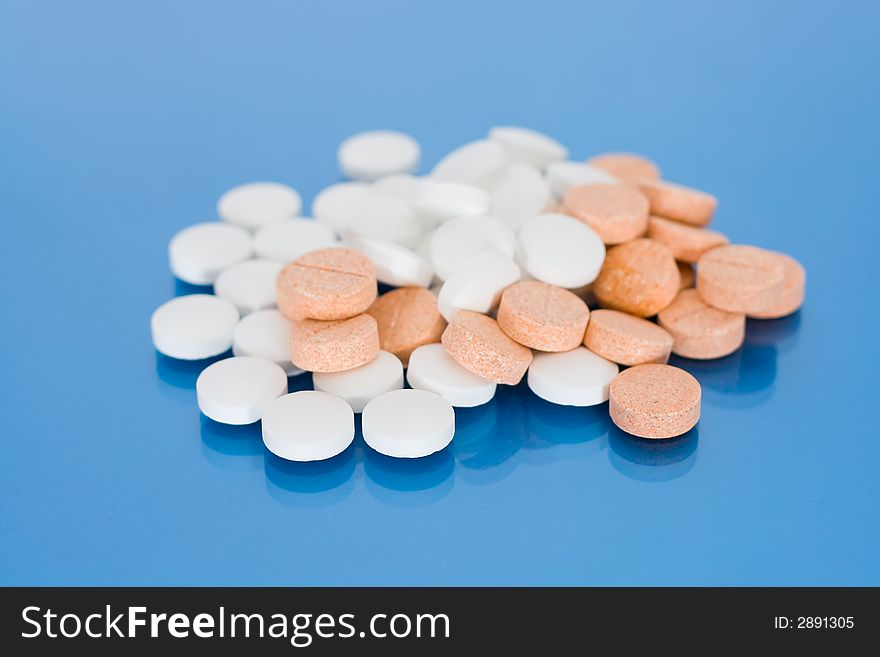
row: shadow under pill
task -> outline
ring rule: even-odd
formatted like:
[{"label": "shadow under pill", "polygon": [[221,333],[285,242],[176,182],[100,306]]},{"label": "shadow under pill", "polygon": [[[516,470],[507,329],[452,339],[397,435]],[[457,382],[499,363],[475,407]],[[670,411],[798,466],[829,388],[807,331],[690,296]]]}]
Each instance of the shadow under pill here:
[{"label": "shadow under pill", "polygon": [[304,373],[288,377],[288,393],[291,393],[301,391],[309,391],[314,390],[314,387],[312,373],[308,372],[304,372]]},{"label": "shadow under pill", "polygon": [[450,446],[456,465],[457,474],[466,482],[476,484],[484,484],[499,481],[517,466],[512,458],[519,451],[520,441],[512,439],[510,435],[499,430],[499,405],[494,397],[490,402],[477,407],[467,408],[456,408],[456,434]]},{"label": "shadow under pill", "polygon": [[403,507],[419,506],[432,503],[447,495],[453,486],[455,461],[450,446],[429,456],[415,459],[402,459],[385,456],[365,446],[364,452],[364,470],[368,490],[376,499],[394,506]]},{"label": "shadow under pill", "polygon": [[267,490],[271,497],[286,506],[301,508],[319,508],[333,505],[347,498],[353,489],[357,462],[355,446],[352,444],[341,453],[329,459],[304,463],[285,460],[264,449],[263,460]]},{"label": "shadow under pill", "polygon": [[203,451],[208,461],[224,470],[240,471],[258,469],[260,465],[260,459],[264,450],[262,441],[261,426],[259,422],[246,425],[228,425],[219,423],[200,413],[200,433]]},{"label": "shadow under pill", "polygon": [[802,321],[803,310],[799,310],[788,316],[777,319],[747,319],[746,330],[746,343],[757,346],[775,346],[779,353],[787,352],[796,345],[799,339],[799,332]]},{"label": "shadow under pill", "polygon": [[231,356],[231,350],[210,358],[198,360],[183,360],[171,358],[155,350],[156,370],[158,377],[164,384],[179,389],[194,391],[198,377],[207,366]]},{"label": "shadow under pill", "polygon": [[694,467],[699,439],[699,425],[679,437],[662,440],[643,439],[627,434],[612,424],[608,434],[609,460],[615,469],[630,479],[647,482],[661,482],[670,481],[682,477]]},{"label": "shadow under pill", "polygon": [[564,453],[583,455],[601,452],[607,445],[606,436],[611,425],[607,402],[592,406],[580,407],[557,405],[533,395],[526,405],[529,440],[524,444],[525,449],[545,450],[557,446],[569,447]]},{"label": "shadow under pill", "polygon": [[191,284],[176,278],[174,278],[174,292],[175,296],[183,296],[195,294],[214,294],[213,285],[197,285]]}]

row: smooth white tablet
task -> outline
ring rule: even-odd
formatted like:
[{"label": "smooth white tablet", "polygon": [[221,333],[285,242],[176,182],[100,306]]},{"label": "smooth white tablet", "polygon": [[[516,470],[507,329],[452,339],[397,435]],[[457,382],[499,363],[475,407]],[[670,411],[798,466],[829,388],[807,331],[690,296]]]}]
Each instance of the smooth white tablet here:
[{"label": "smooth white tablet", "polygon": [[486,139],[481,139],[461,146],[448,154],[438,162],[431,172],[431,177],[437,180],[462,183],[490,189],[499,181],[504,172],[509,160],[506,150],[500,143]]},{"label": "smooth white tablet", "polygon": [[526,128],[510,126],[492,127],[489,132],[490,139],[503,145],[512,159],[525,161],[541,169],[545,168],[552,162],[564,160],[568,157],[568,149],[556,140],[540,132]]},{"label": "smooth white tablet", "polygon": [[372,190],[360,197],[357,203],[351,210],[338,229],[344,237],[349,238],[354,235],[389,241],[409,247],[415,247],[422,237],[423,224],[409,203],[396,196]]},{"label": "smooth white tablet", "polygon": [[266,404],[262,419],[262,437],[266,448],[275,455],[286,460],[307,462],[328,459],[341,453],[352,443],[355,433],[354,414],[351,408],[343,399],[327,393],[318,391],[300,391],[284,395]]},{"label": "smooth white tablet", "polygon": [[528,371],[528,386],[538,396],[554,404],[573,406],[591,406],[608,401],[610,384],[619,372],[618,365],[601,357],[584,347],[578,347],[570,351],[552,353],[536,352]]},{"label": "smooth white tablet", "polygon": [[196,389],[199,408],[204,415],[220,423],[235,425],[250,424],[259,420],[268,402],[287,393],[287,376],[282,368],[270,360],[254,357],[232,357],[214,363],[203,370],[196,382]]},{"label": "smooth white tablet", "polygon": [[593,282],[598,275],[604,261],[606,247],[597,233],[584,223],[566,215],[549,213],[540,215],[525,222],[520,231],[517,260],[527,272],[538,280],[565,288],[576,288]]},{"label": "smooth white tablet", "polygon": [[488,313],[497,306],[504,289],[520,279],[520,269],[510,258],[496,251],[486,251],[476,256],[460,267],[445,281],[438,295],[438,309],[446,320],[450,321],[459,310],[469,310],[482,313]]},{"label": "smooth white tablet", "polygon": [[406,374],[407,380],[412,388],[436,393],[442,396],[454,407],[473,407],[487,403],[494,397],[497,387],[495,383],[486,380],[464,368],[449,356],[442,344],[436,343],[421,346],[412,352]]},{"label": "smooth white tablet", "polygon": [[491,213],[504,220],[517,231],[524,221],[549,210],[555,205],[555,198],[543,176],[534,166],[517,162],[509,167],[505,176],[493,191]]},{"label": "smooth white tablet", "polygon": [[598,168],[581,162],[571,161],[562,161],[550,164],[546,171],[546,179],[551,189],[557,198],[561,200],[567,191],[572,187],[590,184],[612,184],[621,182],[616,178]]},{"label": "smooth white tablet", "polygon": [[314,388],[335,395],[345,400],[356,413],[361,413],[368,402],[386,392],[403,388],[404,380],[404,371],[400,360],[394,355],[385,351],[379,351],[378,356],[366,364],[347,371],[327,373],[313,373]]},{"label": "smooth white tablet", "polygon": [[185,360],[198,360],[216,356],[225,352],[231,347],[233,332],[239,320],[240,315],[234,304],[227,300],[212,295],[197,294],[178,297],[166,302],[154,311],[150,321],[153,344],[158,351],[169,357]]},{"label": "smooth white tablet", "polygon": [[280,221],[298,216],[302,206],[301,197],[297,191],[286,185],[273,182],[258,182],[241,185],[230,189],[220,197],[217,208],[219,216],[225,221],[253,230]]},{"label": "smooth white tablet", "polygon": [[376,451],[387,456],[402,458],[417,458],[427,456],[445,448],[453,439],[455,428],[455,415],[452,405],[439,394],[422,390],[404,389],[384,393],[368,403],[363,412],[362,429],[365,442]]},{"label": "smooth white tablet", "polygon": [[217,222],[195,224],[180,231],[171,238],[169,245],[169,260],[172,273],[181,280],[194,285],[211,285],[221,271],[235,264],[250,258],[253,253],[253,239],[250,233],[238,226]]},{"label": "smooth white tablet", "polygon": [[439,225],[429,238],[428,249],[431,262],[438,278],[445,280],[464,264],[478,254],[488,250],[495,250],[511,259],[514,255],[516,246],[516,237],[511,227],[499,218],[490,216],[472,217],[467,216],[450,220]]},{"label": "smooth white tablet", "polygon": [[414,252],[400,245],[388,241],[362,237],[354,237],[346,244],[351,248],[361,252],[372,261],[376,269],[376,275],[379,282],[394,286],[408,286],[429,287],[433,279],[433,268],[428,262]]},{"label": "smooth white tablet", "polygon": [[317,194],[312,203],[312,215],[316,221],[326,224],[338,232],[345,224],[359,205],[363,196],[372,190],[372,186],[364,182],[353,181],[334,184],[327,187]]},{"label": "smooth white tablet", "polygon": [[254,237],[254,246],[256,257],[286,263],[296,259],[310,251],[336,246],[338,241],[333,229],[329,225],[310,219],[299,218],[284,220],[262,228],[257,231]]},{"label": "smooth white tablet", "polygon": [[345,140],[340,146],[337,153],[340,169],[345,177],[356,180],[373,181],[388,175],[413,172],[417,169],[420,157],[420,148],[418,142],[412,137],[404,133],[393,131],[371,131],[357,134]]},{"label": "smooth white tablet", "polygon": [[232,339],[232,351],[234,356],[251,356],[264,358],[276,363],[284,369],[287,376],[301,375],[304,371],[296,367],[291,361],[290,333],[291,322],[276,309],[268,309],[254,312],[241,319],[234,329]]},{"label": "smooth white tablet", "polygon": [[234,265],[224,270],[217,278],[215,282],[215,295],[233,302],[243,316],[255,311],[273,307],[276,303],[277,277],[284,264],[274,260],[254,259]]},{"label": "smooth white tablet", "polygon": [[396,196],[409,203],[413,202],[418,192],[418,189],[422,179],[417,176],[410,174],[396,174],[387,176],[375,181],[373,187],[375,191]]},{"label": "smooth white tablet", "polygon": [[461,183],[432,180],[425,179],[421,181],[413,203],[413,208],[418,212],[437,222],[468,215],[483,215],[487,213],[491,204],[491,196],[487,191],[474,186]]}]

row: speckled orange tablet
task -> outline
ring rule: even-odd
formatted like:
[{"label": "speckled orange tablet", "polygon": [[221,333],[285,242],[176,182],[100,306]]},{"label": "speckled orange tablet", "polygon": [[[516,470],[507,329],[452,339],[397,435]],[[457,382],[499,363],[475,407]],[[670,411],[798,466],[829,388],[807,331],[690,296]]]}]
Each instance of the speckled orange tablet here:
[{"label": "speckled orange tablet", "polygon": [[787,316],[798,310],[803,303],[805,295],[806,272],[802,265],[795,259],[783,253],[771,252],[783,266],[784,274],[783,288],[776,303],[760,312],[750,314],[749,316],[758,319],[775,319]]},{"label": "speckled orange tablet", "polygon": [[672,348],[673,353],[683,357],[695,359],[711,359],[724,357],[736,351],[743,343],[745,335],[745,315],[738,313],[731,313],[711,307],[702,300],[695,289],[682,290],[672,304],[658,313],[658,323],[672,335],[674,342]]},{"label": "speckled orange tablet", "polygon": [[396,355],[406,368],[412,352],[422,345],[439,342],[446,325],[445,321],[438,311],[436,297],[431,291],[420,287],[402,287],[390,291],[377,298],[367,311],[377,322],[381,349]]},{"label": "speckled orange tablet", "polygon": [[377,356],[380,348],[376,321],[370,315],[362,314],[348,319],[327,321],[307,319],[293,321],[290,334],[291,362],[301,369],[314,372],[335,372],[349,370],[369,362]]},{"label": "speckled orange tablet", "polygon": [[667,363],[673,344],[673,337],[665,330],[651,321],[615,310],[600,309],[592,311],[583,342],[584,346],[601,356],[616,363],[629,366],[647,363]]},{"label": "speckled orange tablet", "polygon": [[506,288],[502,296],[497,313],[497,323],[503,332],[520,344],[537,350],[551,352],[568,351],[580,345],[589,319],[589,310],[586,304],[571,291],[539,281],[520,281]]},{"label": "speckled orange tablet", "polygon": [[644,180],[638,184],[640,190],[650,201],[651,213],[670,219],[694,225],[705,225],[709,223],[717,205],[717,199],[710,194],[691,188],[667,182]]},{"label": "speckled orange tablet", "polygon": [[711,249],[728,243],[729,241],[726,236],[719,232],[686,224],[656,216],[651,216],[649,220],[647,237],[667,245],[676,260],[687,263],[695,263],[703,253]]},{"label": "speckled orange tablet", "polygon": [[678,262],[677,263],[681,279],[680,282],[680,289],[684,289],[693,287],[695,283],[695,273],[692,265],[688,263]]},{"label": "speckled orange tablet", "polygon": [[567,191],[564,198],[564,212],[589,225],[598,234],[605,244],[619,244],[643,235],[647,228],[649,204],[647,199],[637,188],[626,185],[610,184],[590,184],[571,188]]},{"label": "speckled orange tablet", "polygon": [[588,160],[587,164],[603,170],[624,182],[634,182],[644,179],[652,180],[660,178],[660,170],[656,164],[643,156],[630,153],[608,153],[596,156]]},{"label": "speckled orange tablet", "polygon": [[761,312],[773,307],[778,302],[782,292],[785,276],[784,266],[776,254],[757,247],[744,245],[726,245],[707,251],[699,260],[697,266],[697,289],[703,301],[712,306],[730,312],[750,314]]},{"label": "speckled orange tablet", "polygon": [[593,285],[593,290],[600,304],[604,307],[618,310],[642,317],[650,317],[673,301],[679,290],[680,276],[678,267],[669,249],[655,240],[640,238],[615,247],[609,250],[599,275]]},{"label": "speckled orange tablet", "polygon": [[644,364],[624,370],[610,383],[609,398],[609,410],[613,423],[623,431],[642,438],[655,439],[671,438],[685,433],[695,426],[700,417],[701,389],[699,382],[689,373],[679,368],[663,364]]},{"label": "speckled orange tablet", "polygon": [[532,360],[532,352],[506,335],[498,326],[494,319],[476,312],[462,310],[457,312],[442,335],[441,341],[448,354],[463,367],[487,380],[497,383],[515,385],[522,379]]},{"label": "speckled orange tablet", "polygon": [[284,267],[277,277],[277,304],[280,311],[290,320],[306,318],[325,320],[345,319],[363,313],[376,298],[377,284],[375,266],[365,255],[351,249],[334,247],[309,252]]}]

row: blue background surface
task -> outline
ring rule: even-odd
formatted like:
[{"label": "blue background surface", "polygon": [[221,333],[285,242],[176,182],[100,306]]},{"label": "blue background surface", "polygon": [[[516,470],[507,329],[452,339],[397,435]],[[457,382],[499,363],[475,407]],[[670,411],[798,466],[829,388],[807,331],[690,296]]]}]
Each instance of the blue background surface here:
[{"label": "blue background surface", "polygon": [[[0,169],[2,320],[0,327],[0,584],[880,584],[880,464],[877,425],[878,127],[880,39],[878,3],[772,2],[449,2],[77,2],[4,2],[0,19]],[[232,184],[263,179],[289,182],[310,198],[338,177],[334,152],[340,140],[359,130],[388,127],[409,132],[422,141],[425,165],[496,124],[521,124],[548,132],[569,146],[577,159],[608,149],[641,151],[660,163],[667,178],[710,190],[721,199],[715,226],[736,240],[786,250],[802,260],[809,272],[808,305],[791,319],[749,325],[746,347],[720,362],[680,362],[704,384],[703,416],[697,431],[660,445],[631,439],[610,426],[606,409],[553,408],[520,388],[506,388],[491,405],[458,413],[459,432],[451,448],[419,463],[397,463],[367,451],[361,438],[340,457],[320,465],[290,465],[264,453],[257,428],[227,428],[199,418],[193,389],[198,370],[157,356],[149,340],[151,310],[181,290],[167,271],[166,242],[181,227],[215,217],[216,198]]]}]

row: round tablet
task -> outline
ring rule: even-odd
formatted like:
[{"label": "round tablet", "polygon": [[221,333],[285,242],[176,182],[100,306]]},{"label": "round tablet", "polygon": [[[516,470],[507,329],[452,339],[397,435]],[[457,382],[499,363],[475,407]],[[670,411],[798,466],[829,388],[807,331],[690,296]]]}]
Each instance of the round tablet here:
[{"label": "round tablet", "polygon": [[610,245],[622,243],[637,238],[646,232],[648,222],[649,206],[648,199],[633,187],[617,184],[593,184],[570,188],[565,195],[564,202],[565,212],[586,223],[593,228],[606,244]]},{"label": "round tablet", "polygon": [[453,407],[475,407],[489,402],[495,395],[497,384],[486,380],[461,366],[448,354],[442,343],[424,345],[412,351],[406,375],[408,382],[412,388],[433,392],[443,396]]},{"label": "round tablet", "polygon": [[697,269],[697,289],[702,299],[710,305],[729,312],[750,314],[759,313],[777,303],[782,293],[785,277],[785,268],[776,254],[757,247],[744,245],[726,245],[708,251],[699,258]]},{"label": "round tablet", "polygon": [[507,152],[513,159],[525,161],[536,167],[543,169],[553,162],[566,159],[568,155],[568,149],[556,140],[540,132],[526,128],[511,126],[498,126],[490,129],[489,138],[505,147]]},{"label": "round tablet", "polygon": [[495,251],[484,251],[460,267],[445,281],[437,297],[437,304],[440,312],[447,321],[451,321],[454,315],[462,309],[483,313],[488,313],[497,306],[504,289],[519,280],[521,275],[519,267],[509,258]]},{"label": "round tablet", "polygon": [[367,311],[377,322],[380,344],[381,348],[397,356],[406,368],[412,351],[423,345],[439,342],[447,323],[437,309],[436,295],[428,289],[416,287],[402,287],[380,295]]},{"label": "round tablet", "polygon": [[291,322],[276,309],[268,309],[254,312],[243,318],[234,329],[232,340],[232,351],[234,356],[250,356],[264,358],[276,363],[283,368],[289,377],[303,373],[302,369],[296,367],[290,360],[290,342]]},{"label": "round tablet", "polygon": [[600,309],[592,311],[583,343],[592,351],[611,361],[628,366],[649,363],[666,363],[673,346],[673,337],[664,329],[648,320],[615,310]]},{"label": "round tablet", "polygon": [[329,459],[341,453],[352,443],[355,434],[354,415],[351,408],[343,399],[327,393],[307,390],[288,394],[273,400],[266,405],[262,419],[262,437],[266,448],[275,455],[286,460],[303,462]]},{"label": "round tablet", "polygon": [[497,314],[497,325],[510,337],[521,344],[536,350],[552,352],[569,351],[581,344],[589,317],[589,308],[580,298],[570,291],[538,281],[520,281],[506,288],[502,295]]},{"label": "round tablet", "polygon": [[340,145],[337,155],[340,168],[345,177],[357,180],[374,181],[387,175],[414,172],[418,166],[420,155],[420,147],[416,140],[410,136],[401,132],[380,130],[360,133],[348,138]]},{"label": "round tablet", "polygon": [[519,383],[532,361],[532,351],[508,337],[498,326],[495,320],[485,315],[469,311],[463,310],[458,312],[449,324],[441,337],[441,341],[447,352],[454,360],[468,370],[489,381],[511,385]]},{"label": "round tablet", "polygon": [[373,186],[374,191],[395,196],[411,204],[415,200],[422,178],[409,174],[393,174],[376,180]]},{"label": "round tablet", "polygon": [[513,258],[516,245],[516,237],[511,227],[499,218],[488,216],[480,217],[462,217],[450,220],[438,226],[429,239],[428,248],[434,271],[439,279],[446,280],[458,269],[477,255],[488,250],[493,250],[509,258]]},{"label": "round tablet", "polygon": [[546,180],[551,190],[558,199],[562,199],[570,188],[591,184],[609,184],[620,183],[618,179],[601,169],[581,162],[567,161],[550,163],[546,171]]},{"label": "round tablet", "polygon": [[253,252],[253,241],[251,235],[240,227],[224,223],[214,222],[196,224],[180,231],[173,236],[169,244],[169,258],[171,271],[179,279],[194,285],[211,285],[222,270],[250,258]]},{"label": "round tablet", "polygon": [[372,186],[364,182],[353,181],[333,184],[325,188],[317,194],[312,203],[312,215],[316,221],[326,224],[337,232],[345,226],[349,219],[359,206],[363,197],[372,191]]},{"label": "round tablet", "polygon": [[196,382],[198,405],[202,413],[211,419],[224,424],[239,425],[250,424],[259,420],[267,403],[276,398],[287,393],[287,375],[281,367],[270,360],[254,357],[232,357],[214,363],[203,370]]},{"label": "round tablet", "polygon": [[538,396],[552,403],[570,406],[590,406],[600,404],[606,401],[609,395],[609,386],[618,373],[618,366],[583,347],[578,347],[569,351],[553,353],[536,353],[529,368],[527,380],[529,388]]},{"label": "round tablet", "polygon": [[696,263],[702,254],[710,249],[729,243],[727,237],[719,232],[674,221],[655,216],[650,216],[647,236],[666,245],[670,250],[677,261],[687,263]]},{"label": "round tablet", "polygon": [[702,300],[696,289],[687,289],[681,291],[673,302],[658,313],[658,322],[673,338],[674,342],[672,348],[673,353],[686,358],[699,359],[711,359],[724,357],[736,351],[743,343],[745,335],[745,315],[738,313],[731,313],[711,307]]},{"label": "round tablet", "polygon": [[587,164],[607,172],[622,181],[629,183],[637,182],[644,179],[653,180],[660,178],[660,170],[654,162],[642,156],[630,153],[606,153],[594,157],[588,160]]},{"label": "round tablet", "polygon": [[332,321],[324,321],[308,319],[293,321],[290,336],[291,359],[294,365],[304,370],[314,372],[338,372],[353,369],[371,361],[379,353],[379,341],[376,321],[365,313],[348,319]]},{"label": "round tablet", "polygon": [[523,222],[539,214],[550,211],[555,205],[555,199],[547,183],[539,171],[533,166],[517,162],[511,164],[502,180],[493,190],[492,197],[491,213],[508,223],[512,228],[518,230]]},{"label": "round tablet", "polygon": [[285,263],[295,260],[310,251],[331,247],[337,244],[337,240],[333,230],[329,225],[314,220],[301,218],[284,220],[264,227],[258,230],[254,237],[254,245],[256,257]]},{"label": "round tablet", "polygon": [[403,388],[404,378],[403,367],[397,356],[385,351],[379,351],[376,357],[364,365],[342,372],[316,372],[313,376],[315,389],[335,395],[345,400],[356,413],[361,413],[368,402],[382,393]]},{"label": "round tablet", "polygon": [[215,293],[218,297],[224,298],[234,303],[242,316],[255,311],[273,307],[276,303],[276,286],[277,277],[282,268],[282,264],[272,260],[256,259],[242,262],[225,269],[217,278],[214,285]]},{"label": "round tablet", "polygon": [[783,267],[784,273],[783,288],[776,303],[757,313],[753,313],[749,316],[758,319],[775,319],[787,316],[798,310],[803,303],[805,295],[806,272],[802,265],[795,259],[783,253],[771,252],[779,261]]},{"label": "round tablet", "polygon": [[153,344],[159,352],[172,358],[187,360],[200,360],[222,354],[231,347],[233,332],[241,316],[233,303],[212,295],[194,294],[175,298],[163,304],[153,312],[150,322]]},{"label": "round tablet", "polygon": [[444,221],[452,218],[469,215],[484,215],[489,211],[491,203],[491,197],[488,192],[475,186],[461,183],[432,180],[422,180],[412,203],[414,209],[434,221]]},{"label": "round tablet", "polygon": [[433,269],[431,265],[414,252],[398,244],[384,240],[362,237],[354,237],[348,241],[348,245],[355,250],[367,256],[375,266],[377,280],[382,283],[393,286],[412,286],[429,287],[433,279]]},{"label": "round tablet", "polygon": [[253,230],[280,221],[298,216],[302,205],[299,193],[287,185],[273,182],[257,182],[237,186],[224,193],[218,201],[218,214],[223,220]]},{"label": "round tablet", "polygon": [[354,235],[395,242],[407,247],[415,247],[422,237],[423,225],[409,203],[396,196],[372,190],[359,197],[357,205],[353,207],[338,229],[345,238]]},{"label": "round tablet", "polygon": [[386,392],[369,402],[363,412],[362,427],[364,440],[371,448],[384,455],[399,458],[417,458],[427,456],[445,448],[453,439],[455,428],[455,415],[451,404],[438,394],[422,390],[405,389]]},{"label": "round tablet", "polygon": [[587,225],[571,217],[562,214],[548,213],[533,218],[525,222],[520,230],[518,253],[520,263],[531,276],[546,283],[566,288],[576,288],[593,282],[599,273],[605,256],[605,247],[600,237]]},{"label": "round tablet", "polygon": [[671,438],[685,433],[695,426],[700,416],[701,387],[697,380],[684,370],[664,364],[643,364],[624,370],[611,383],[609,393],[609,410],[612,421],[623,431],[639,437],[653,439]]},{"label": "round tablet", "polygon": [[601,306],[643,317],[650,317],[671,303],[679,291],[680,276],[677,264],[666,246],[651,239],[641,238],[614,247],[608,251],[602,269],[593,286],[593,290]]},{"label": "round tablet", "polygon": [[481,139],[464,145],[449,153],[437,163],[431,173],[432,178],[442,181],[462,183],[490,189],[500,180],[509,161],[505,147],[493,140]]},{"label": "round tablet", "polygon": [[641,180],[638,185],[639,189],[650,201],[650,210],[652,214],[694,225],[705,225],[709,223],[717,205],[717,199],[710,194],[691,188],[659,180]]}]

